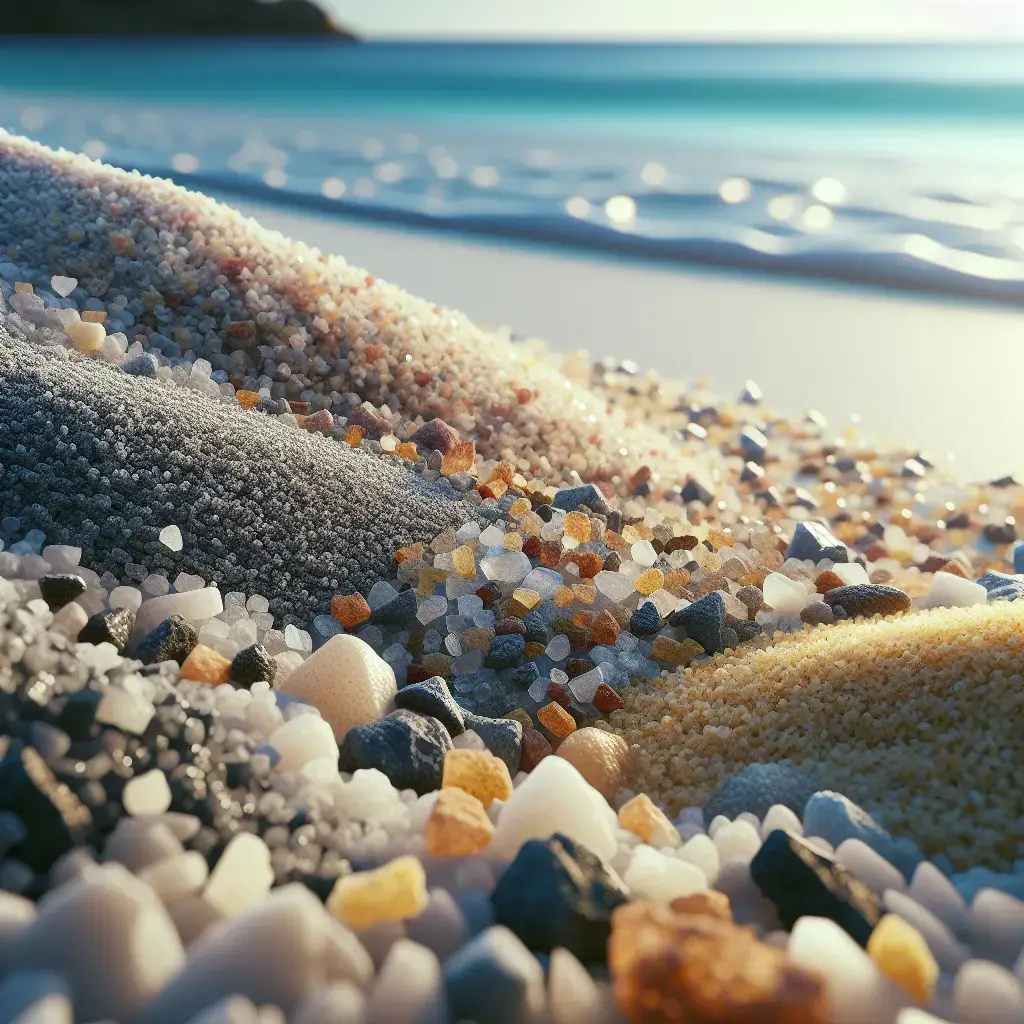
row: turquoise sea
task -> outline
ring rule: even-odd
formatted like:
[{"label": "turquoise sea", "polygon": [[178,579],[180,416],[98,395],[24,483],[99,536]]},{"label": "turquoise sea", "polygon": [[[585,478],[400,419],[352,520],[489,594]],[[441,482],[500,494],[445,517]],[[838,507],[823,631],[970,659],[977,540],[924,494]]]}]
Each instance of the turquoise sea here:
[{"label": "turquoise sea", "polygon": [[71,41],[0,40],[0,127],[226,196],[250,196],[338,215],[389,220],[643,257],[733,265],[1024,303],[1024,48],[1014,46],[388,44],[274,41]]}]

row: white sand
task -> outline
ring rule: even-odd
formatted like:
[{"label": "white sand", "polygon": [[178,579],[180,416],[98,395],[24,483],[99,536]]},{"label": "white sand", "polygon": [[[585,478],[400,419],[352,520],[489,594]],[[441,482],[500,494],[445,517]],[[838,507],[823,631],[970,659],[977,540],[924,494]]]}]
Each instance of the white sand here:
[{"label": "white sand", "polygon": [[1024,470],[1024,404],[1015,390],[1018,361],[1024,353],[1024,316],[1010,309],[853,289],[795,283],[781,279],[575,256],[558,251],[360,224],[246,202],[235,204],[270,227],[344,257],[407,290],[460,310],[481,324],[504,324],[547,340],[557,349],[587,348],[594,356],[612,355],[673,378],[693,381],[706,377],[717,392],[738,392],[748,377],[758,381],[771,407],[788,414],[816,408],[836,427],[847,426],[858,413],[870,439],[918,444],[935,462],[955,453],[951,469],[963,480],[983,480]]}]

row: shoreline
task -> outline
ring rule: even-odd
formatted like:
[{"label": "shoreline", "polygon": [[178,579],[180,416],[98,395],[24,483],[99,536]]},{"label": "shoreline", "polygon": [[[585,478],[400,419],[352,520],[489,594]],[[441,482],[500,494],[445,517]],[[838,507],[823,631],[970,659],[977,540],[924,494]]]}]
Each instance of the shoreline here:
[{"label": "shoreline", "polygon": [[[592,356],[628,359],[666,380],[708,380],[713,391],[739,394],[747,379],[755,379],[775,409],[792,416],[815,408],[835,427],[846,427],[857,414],[869,440],[915,443],[959,480],[979,483],[1022,471],[1024,460],[1017,439],[1024,436],[1024,414],[1008,381],[993,378],[990,367],[1014,365],[1024,345],[1024,316],[999,307],[698,268],[685,269],[585,257],[549,249],[379,227],[341,219],[326,221],[274,205],[242,202],[236,207],[265,226],[329,252],[343,252],[353,264],[467,314],[477,323],[498,324],[547,340],[556,351],[588,350]],[[983,358],[963,359],[965,339],[983,337]]]}]

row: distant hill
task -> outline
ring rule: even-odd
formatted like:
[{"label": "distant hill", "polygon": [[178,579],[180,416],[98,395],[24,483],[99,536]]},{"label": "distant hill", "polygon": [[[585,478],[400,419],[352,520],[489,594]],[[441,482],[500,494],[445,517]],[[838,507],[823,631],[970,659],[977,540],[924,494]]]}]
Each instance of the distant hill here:
[{"label": "distant hill", "polygon": [[355,41],[355,36],[336,25],[322,9],[310,0],[279,0],[272,2],[257,0],[0,0],[0,35],[136,36],[159,37],[184,36],[277,36],[328,37]]}]

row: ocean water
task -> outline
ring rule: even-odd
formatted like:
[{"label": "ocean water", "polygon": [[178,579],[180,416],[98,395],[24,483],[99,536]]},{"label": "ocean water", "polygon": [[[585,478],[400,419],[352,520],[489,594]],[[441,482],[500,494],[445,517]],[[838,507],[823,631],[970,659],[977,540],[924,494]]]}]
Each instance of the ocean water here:
[{"label": "ocean water", "polygon": [[1024,304],[1024,48],[1018,46],[672,45],[358,44],[276,41],[124,42],[0,40],[0,127],[228,197],[239,195],[315,209],[324,215],[374,218],[649,258],[723,264]]}]

